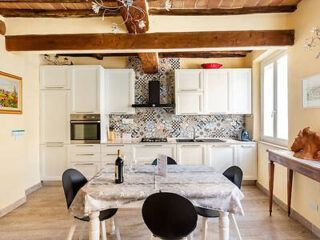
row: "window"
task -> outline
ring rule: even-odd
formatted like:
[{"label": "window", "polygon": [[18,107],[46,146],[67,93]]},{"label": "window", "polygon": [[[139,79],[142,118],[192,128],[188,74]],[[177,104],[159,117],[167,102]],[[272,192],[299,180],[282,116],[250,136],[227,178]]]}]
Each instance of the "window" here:
[{"label": "window", "polygon": [[288,67],[287,63],[288,59],[287,54],[282,52],[281,54],[278,54],[267,60],[261,63],[261,89],[262,107],[261,111],[262,129],[262,140],[275,143],[276,144],[287,145],[288,141]]}]

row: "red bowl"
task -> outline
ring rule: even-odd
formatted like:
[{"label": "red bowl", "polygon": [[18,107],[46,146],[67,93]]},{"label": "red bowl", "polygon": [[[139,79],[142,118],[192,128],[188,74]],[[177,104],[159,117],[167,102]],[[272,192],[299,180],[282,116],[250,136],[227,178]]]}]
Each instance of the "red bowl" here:
[{"label": "red bowl", "polygon": [[201,67],[205,69],[218,69],[222,67],[224,65],[217,63],[205,63],[207,64],[202,64]]}]

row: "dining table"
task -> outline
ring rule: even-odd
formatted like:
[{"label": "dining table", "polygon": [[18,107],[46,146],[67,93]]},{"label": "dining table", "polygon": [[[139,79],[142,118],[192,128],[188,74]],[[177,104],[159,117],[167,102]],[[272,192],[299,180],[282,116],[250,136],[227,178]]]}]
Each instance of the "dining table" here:
[{"label": "dining table", "polygon": [[158,174],[157,166],[151,165],[137,165],[124,167],[124,182],[121,184],[115,184],[115,167],[112,165],[106,165],[79,190],[69,209],[70,215],[80,217],[89,216],[90,220],[89,227],[89,240],[98,240],[100,235],[99,220],[99,212],[111,208],[141,208],[145,199],[152,194],[159,192],[170,192],[178,194],[186,198],[192,202],[194,206],[202,207],[219,211],[220,215],[219,220],[219,239],[224,240],[229,240],[229,214],[244,215],[244,212],[241,203],[244,196],[240,189],[224,176],[211,167],[203,165],[168,165],[165,176]]}]

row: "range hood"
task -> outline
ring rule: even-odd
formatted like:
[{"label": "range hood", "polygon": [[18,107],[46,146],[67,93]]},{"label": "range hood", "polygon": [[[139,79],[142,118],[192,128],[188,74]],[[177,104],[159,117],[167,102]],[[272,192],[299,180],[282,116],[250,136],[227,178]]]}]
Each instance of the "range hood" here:
[{"label": "range hood", "polygon": [[132,107],[152,107],[169,108],[174,108],[175,106],[175,104],[161,104],[160,101],[160,82],[158,81],[149,81],[148,85],[149,89],[149,102],[146,104],[133,104]]}]

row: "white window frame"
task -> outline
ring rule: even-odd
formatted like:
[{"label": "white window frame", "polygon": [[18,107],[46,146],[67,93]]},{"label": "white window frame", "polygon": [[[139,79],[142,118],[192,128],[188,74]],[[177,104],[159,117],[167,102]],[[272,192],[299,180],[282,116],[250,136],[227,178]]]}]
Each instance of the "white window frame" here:
[{"label": "white window frame", "polygon": [[[266,59],[261,62],[260,66],[261,88],[261,140],[267,142],[287,147],[288,145],[288,139],[282,139],[277,137],[277,115],[276,117],[277,111],[277,60],[286,55],[288,55],[287,51],[281,51],[272,55]],[[274,79],[273,87],[274,87],[273,91],[274,101],[273,106],[274,112],[273,121],[274,119],[273,125],[273,129],[274,137],[264,136],[264,67],[272,63],[274,63],[274,74],[273,81]]]}]

